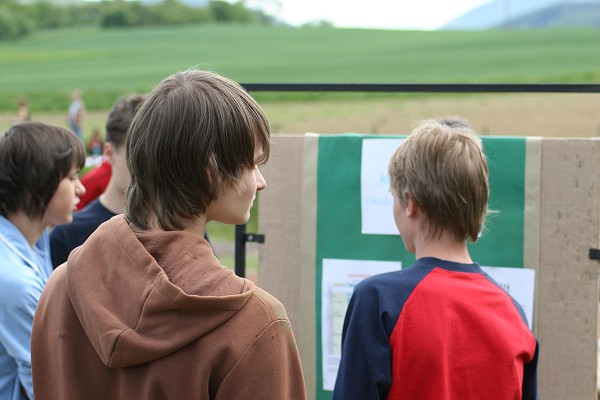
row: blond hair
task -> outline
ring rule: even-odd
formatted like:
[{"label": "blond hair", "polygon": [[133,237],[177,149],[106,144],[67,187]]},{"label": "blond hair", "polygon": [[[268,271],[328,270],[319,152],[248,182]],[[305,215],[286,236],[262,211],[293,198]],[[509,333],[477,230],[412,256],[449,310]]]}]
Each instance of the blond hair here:
[{"label": "blond hair", "polygon": [[397,148],[390,161],[388,169],[391,188],[397,195],[402,205],[406,206],[409,198],[418,204],[427,217],[429,233],[435,235],[447,231],[453,233],[458,240],[470,240],[475,242],[483,226],[489,198],[488,167],[481,143],[472,130],[460,127],[451,127],[435,121],[425,121],[415,128],[405,141]]}]

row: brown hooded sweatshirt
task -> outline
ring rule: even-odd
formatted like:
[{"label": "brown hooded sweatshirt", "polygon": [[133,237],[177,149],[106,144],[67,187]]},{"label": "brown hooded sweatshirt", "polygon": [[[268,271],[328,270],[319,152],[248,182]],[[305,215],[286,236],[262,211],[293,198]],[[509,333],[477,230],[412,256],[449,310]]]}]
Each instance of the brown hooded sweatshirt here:
[{"label": "brown hooded sweatshirt", "polygon": [[289,320],[281,303],[249,281],[238,277],[219,263],[210,246],[202,237],[180,231],[158,232],[134,232],[124,216],[116,216],[99,227],[82,246],[73,251],[66,262],[52,274],[40,299],[34,320],[32,336],[32,363],[35,400],[53,399],[246,399],[257,400],[306,399],[306,394],[300,360]]}]

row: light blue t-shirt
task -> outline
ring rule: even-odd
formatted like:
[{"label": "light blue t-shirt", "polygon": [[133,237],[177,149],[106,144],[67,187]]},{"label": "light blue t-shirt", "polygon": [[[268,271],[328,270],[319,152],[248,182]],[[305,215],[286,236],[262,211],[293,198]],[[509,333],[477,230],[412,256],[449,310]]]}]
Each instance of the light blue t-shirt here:
[{"label": "light blue t-shirt", "polygon": [[8,220],[0,215],[0,400],[21,400],[21,384],[31,400],[33,397],[31,363],[30,340],[34,314],[38,301],[52,269],[49,251],[49,238],[46,230],[32,250],[23,234]]}]

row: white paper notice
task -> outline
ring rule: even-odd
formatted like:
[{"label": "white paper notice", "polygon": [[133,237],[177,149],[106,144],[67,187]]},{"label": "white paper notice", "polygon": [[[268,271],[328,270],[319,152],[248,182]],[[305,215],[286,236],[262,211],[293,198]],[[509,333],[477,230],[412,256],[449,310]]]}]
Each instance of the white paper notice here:
[{"label": "white paper notice", "polygon": [[361,202],[362,234],[379,234],[398,235],[398,231],[393,218],[393,197],[389,191],[390,187],[388,172],[389,160],[398,146],[402,143],[403,139],[363,139],[362,146],[361,181]]},{"label": "white paper notice", "polygon": [[348,305],[355,285],[364,279],[370,276],[391,271],[400,270],[402,266],[401,262],[371,261],[332,259],[323,259],[322,276],[322,291],[321,320],[323,390],[332,391],[335,383],[341,355],[341,343],[343,323]]},{"label": "white paper notice", "polygon": [[522,308],[527,318],[530,330],[532,330],[535,283],[535,273],[534,269],[520,268],[492,267],[482,266],[482,269],[489,275],[517,301]]}]

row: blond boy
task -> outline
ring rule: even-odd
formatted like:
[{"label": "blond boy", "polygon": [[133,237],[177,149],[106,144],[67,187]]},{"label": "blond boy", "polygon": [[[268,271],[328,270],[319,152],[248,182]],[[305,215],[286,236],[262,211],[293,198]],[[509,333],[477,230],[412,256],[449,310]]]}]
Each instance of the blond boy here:
[{"label": "blond boy", "polygon": [[416,262],[407,269],[369,278],[357,285],[347,312],[343,330],[342,357],[333,399],[415,399],[424,400],[537,399],[538,343],[528,327],[521,307],[470,258],[467,241],[476,242],[482,228],[487,209],[489,192],[487,163],[479,140],[469,129],[444,125],[437,122],[424,122],[416,128],[394,153],[389,164],[394,220],[407,250],[415,254]]}]

